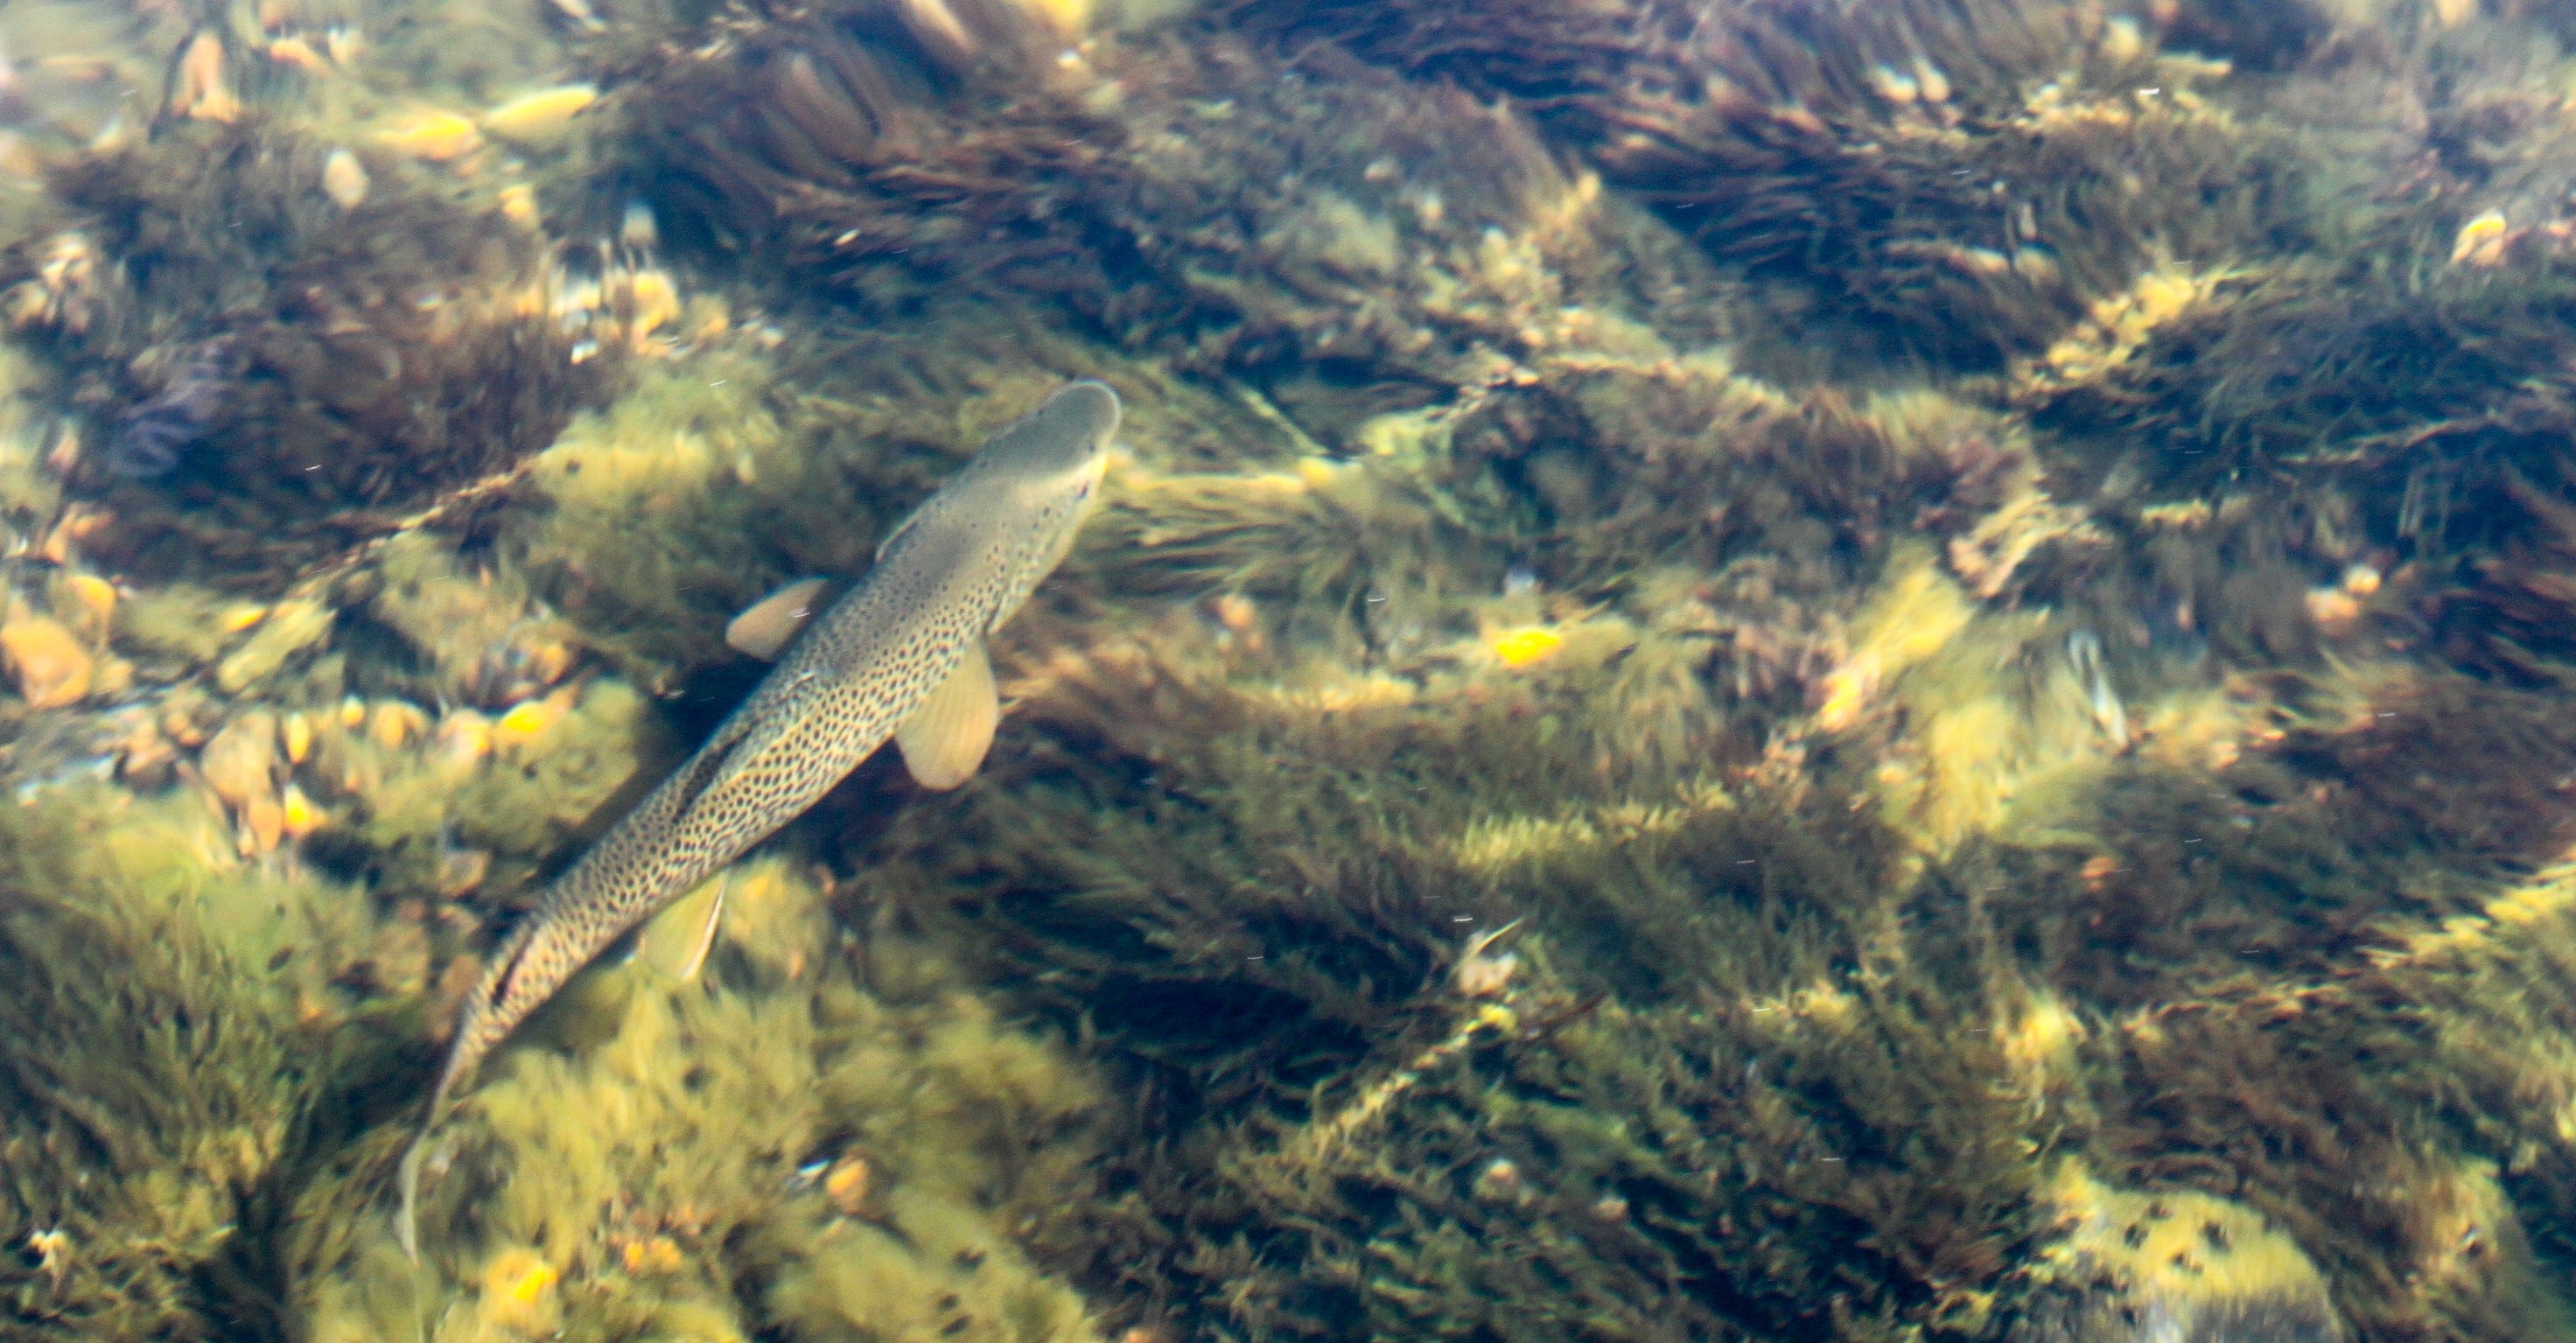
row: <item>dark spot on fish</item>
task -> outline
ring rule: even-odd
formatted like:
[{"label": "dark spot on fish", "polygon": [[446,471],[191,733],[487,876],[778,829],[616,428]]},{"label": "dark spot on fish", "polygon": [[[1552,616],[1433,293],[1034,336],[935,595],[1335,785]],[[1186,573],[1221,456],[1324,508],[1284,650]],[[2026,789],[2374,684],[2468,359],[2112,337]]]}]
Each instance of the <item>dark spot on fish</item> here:
[{"label": "dark spot on fish", "polygon": [[2143,1223],[2133,1223],[2127,1227],[2123,1233],[2123,1242],[2129,1248],[2134,1249],[2142,1247],[2147,1238],[2147,1232]]},{"label": "dark spot on fish", "polygon": [[292,948],[280,948],[269,957],[267,963],[267,971],[274,972],[284,967],[290,960],[292,956]]},{"label": "dark spot on fish", "polygon": [[953,1261],[956,1267],[964,1271],[971,1272],[978,1270],[985,1261],[986,1255],[984,1251],[976,1249],[963,1249],[956,1254]]},{"label": "dark spot on fish", "polygon": [[961,1315],[942,1328],[941,1332],[943,1336],[952,1337],[964,1332],[971,1325],[971,1317]]},{"label": "dark spot on fish", "polygon": [[2230,1249],[2230,1238],[2225,1230],[2218,1222],[2205,1222],[2202,1231],[2203,1237],[2213,1250],[2223,1253]]}]

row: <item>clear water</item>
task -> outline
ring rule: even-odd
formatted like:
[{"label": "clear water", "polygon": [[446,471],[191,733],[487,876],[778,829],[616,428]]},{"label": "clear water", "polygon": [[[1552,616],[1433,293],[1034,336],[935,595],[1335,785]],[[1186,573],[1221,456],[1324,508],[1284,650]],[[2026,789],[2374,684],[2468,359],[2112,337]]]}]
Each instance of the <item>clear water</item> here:
[{"label": "clear water", "polygon": [[[0,680],[0,1336],[44,1339],[1351,1340],[2559,1340],[2576,1336],[2576,187],[2576,10],[2552,0],[1492,0],[486,2],[0,3]],[[915,725],[813,805],[754,818],[719,877],[671,890],[616,875],[695,841],[645,795],[728,798],[726,717],[771,679],[750,720],[777,761],[851,746],[837,720],[776,687],[826,683]],[[999,429],[1085,377],[1124,405],[1100,500],[1070,544],[977,588],[964,554],[1039,536],[1057,476],[981,493],[878,548]],[[944,650],[922,665],[871,631],[749,657],[843,595]],[[401,1162],[419,1138],[418,1257],[400,1245]]]}]

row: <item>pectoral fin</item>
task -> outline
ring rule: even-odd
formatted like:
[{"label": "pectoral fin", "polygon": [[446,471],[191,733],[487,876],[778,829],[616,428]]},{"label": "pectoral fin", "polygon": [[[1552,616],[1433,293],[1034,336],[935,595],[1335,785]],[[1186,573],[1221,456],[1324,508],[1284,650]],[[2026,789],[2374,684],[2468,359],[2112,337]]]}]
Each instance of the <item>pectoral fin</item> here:
[{"label": "pectoral fin", "polygon": [[986,652],[980,642],[969,647],[964,660],[896,731],[896,740],[911,776],[924,787],[935,790],[953,789],[972,777],[989,750],[1000,716],[998,692]]},{"label": "pectoral fin", "polygon": [[834,580],[822,577],[811,577],[787,584],[740,613],[725,629],[725,643],[748,656],[773,661],[777,654],[810,619],[828,605]]},{"label": "pectoral fin", "polygon": [[673,982],[688,982],[702,969],[719,931],[730,871],[702,884],[654,916],[637,932],[630,956]]}]

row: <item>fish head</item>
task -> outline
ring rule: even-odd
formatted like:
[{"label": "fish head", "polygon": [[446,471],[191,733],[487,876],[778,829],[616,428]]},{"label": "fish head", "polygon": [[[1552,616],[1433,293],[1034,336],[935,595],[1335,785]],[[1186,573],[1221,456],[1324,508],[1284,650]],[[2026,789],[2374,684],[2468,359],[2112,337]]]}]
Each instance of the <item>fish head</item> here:
[{"label": "fish head", "polygon": [[1008,521],[987,535],[999,535],[1007,592],[992,614],[997,626],[1065,556],[1084,522],[1097,505],[1122,407],[1114,391],[1098,381],[1080,380],[1059,389],[1041,405],[988,440],[971,465],[969,481],[961,481],[958,500],[963,512],[980,516],[978,528],[995,518]]},{"label": "fish head", "polygon": [[1110,443],[1122,417],[1121,403],[1115,392],[1101,382],[1085,379],[1066,384],[1035,409],[995,435],[976,456],[975,468],[986,484],[1005,487],[1025,519],[1040,531],[1073,531],[1094,502],[1109,459]]}]

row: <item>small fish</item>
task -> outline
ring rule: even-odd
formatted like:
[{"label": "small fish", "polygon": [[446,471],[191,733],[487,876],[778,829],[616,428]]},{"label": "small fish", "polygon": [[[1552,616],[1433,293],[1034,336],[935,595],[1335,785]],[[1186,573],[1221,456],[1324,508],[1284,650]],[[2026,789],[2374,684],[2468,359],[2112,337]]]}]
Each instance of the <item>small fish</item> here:
[{"label": "small fish", "polygon": [[998,434],[884,541],[868,575],[784,646],[784,658],[699,750],[560,877],[503,945],[464,1004],[423,1128],[402,1160],[398,1235],[406,1254],[416,1258],[417,1184],[428,1143],[458,1087],[505,1037],[602,950],[804,811],[892,737],[915,779],[932,788],[955,787],[979,767],[999,719],[999,704],[984,644],[1063,557],[1095,502],[1121,405],[1107,386],[1087,380],[1072,383]]}]

